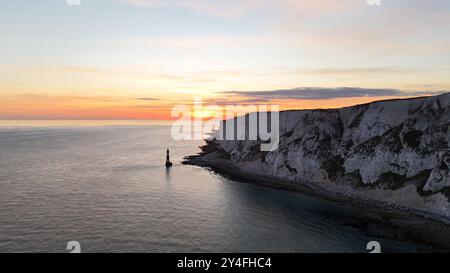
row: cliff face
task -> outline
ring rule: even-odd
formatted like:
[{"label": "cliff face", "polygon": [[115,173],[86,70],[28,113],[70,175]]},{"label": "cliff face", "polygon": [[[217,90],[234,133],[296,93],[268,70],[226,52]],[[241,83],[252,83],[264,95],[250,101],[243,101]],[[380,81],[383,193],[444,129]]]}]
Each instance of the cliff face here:
[{"label": "cliff face", "polygon": [[290,111],[280,112],[280,139],[279,148],[272,152],[260,152],[260,143],[256,141],[213,141],[208,144],[207,153],[220,153],[226,156],[227,162],[245,173],[265,176],[310,186],[332,194],[368,199],[405,207],[450,218],[449,202],[450,192],[450,93],[439,96],[400,100],[383,101],[341,109]]}]

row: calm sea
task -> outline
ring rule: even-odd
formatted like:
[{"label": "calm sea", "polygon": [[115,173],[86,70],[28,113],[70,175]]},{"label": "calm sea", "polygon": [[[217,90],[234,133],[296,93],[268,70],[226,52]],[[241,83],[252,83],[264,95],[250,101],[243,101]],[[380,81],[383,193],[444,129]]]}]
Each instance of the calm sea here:
[{"label": "calm sea", "polygon": [[[363,231],[347,224],[349,218],[363,216],[364,211],[345,205],[319,199],[299,193],[284,191],[231,181],[199,167],[180,165],[183,156],[198,153],[199,141],[176,142],[170,138],[170,126],[110,126],[56,127],[0,127],[0,252],[65,252],[67,242],[75,240],[81,244],[83,252],[366,252],[366,244],[373,240],[381,241],[384,251],[410,251],[421,250],[423,246],[397,242],[369,236]],[[168,171],[164,166],[165,148],[170,148],[174,167]]]}]

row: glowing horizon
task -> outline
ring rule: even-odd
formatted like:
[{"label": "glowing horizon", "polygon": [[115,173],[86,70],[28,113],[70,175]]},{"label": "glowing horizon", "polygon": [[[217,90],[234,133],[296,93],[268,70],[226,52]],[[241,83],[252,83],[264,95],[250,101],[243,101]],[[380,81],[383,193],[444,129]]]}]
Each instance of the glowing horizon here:
[{"label": "glowing horizon", "polygon": [[[34,1],[19,0],[0,2],[0,15],[2,44],[0,54],[0,120],[145,120],[171,120],[170,111],[175,104],[191,104],[196,96],[201,96],[206,103],[231,103],[278,104],[282,110],[344,107],[382,99],[401,98],[440,93],[450,89],[450,42],[449,25],[450,2],[441,0],[400,0],[382,1],[382,6],[369,6],[366,0],[278,0],[209,1],[205,0],[103,0],[81,1],[81,6],[68,6],[65,0],[50,0]],[[325,89],[336,88],[336,96],[307,98],[300,96],[287,96],[277,99],[280,90],[295,90],[307,87]],[[348,95],[343,87],[355,87],[375,94]]]}]

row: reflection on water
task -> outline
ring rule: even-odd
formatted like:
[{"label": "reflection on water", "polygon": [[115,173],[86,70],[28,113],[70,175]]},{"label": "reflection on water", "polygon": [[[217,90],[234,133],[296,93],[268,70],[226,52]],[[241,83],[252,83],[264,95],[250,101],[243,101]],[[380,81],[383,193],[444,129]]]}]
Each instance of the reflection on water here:
[{"label": "reflection on water", "polygon": [[[345,223],[350,219],[357,219],[364,216],[364,211],[344,205],[322,200],[298,193],[283,191],[230,181],[198,167],[181,165],[180,161],[186,155],[197,153],[200,142],[176,142],[170,139],[170,126],[116,126],[112,127],[0,129],[0,251],[37,251],[64,252],[68,241],[80,241],[84,252],[307,252],[366,252],[366,243],[375,239]],[[382,242],[383,250],[412,251],[422,247],[375,238]],[[165,169],[165,148],[170,148],[173,168]]]},{"label": "reflection on water", "polygon": [[166,181],[169,183],[171,180],[170,174],[171,172],[171,168],[166,168]]}]

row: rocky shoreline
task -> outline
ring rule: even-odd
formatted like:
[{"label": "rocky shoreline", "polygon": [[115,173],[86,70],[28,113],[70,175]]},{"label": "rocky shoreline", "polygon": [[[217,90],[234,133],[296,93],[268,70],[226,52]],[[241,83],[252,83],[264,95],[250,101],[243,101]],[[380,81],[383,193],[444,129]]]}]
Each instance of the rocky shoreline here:
[{"label": "rocky shoreline", "polygon": [[187,156],[182,164],[201,167],[209,171],[234,181],[241,183],[248,183],[259,186],[283,190],[298,192],[339,203],[346,203],[366,210],[367,214],[362,219],[355,219],[349,224],[372,236],[385,238],[428,245],[433,248],[432,252],[450,252],[450,223],[447,219],[434,215],[425,214],[418,212],[414,212],[406,208],[397,207],[393,207],[383,203],[365,200],[355,197],[349,197],[324,191],[319,189],[299,184],[293,184],[289,182],[278,179],[257,175],[245,173],[226,159],[225,155],[219,152]]},{"label": "rocky shoreline", "polygon": [[259,150],[262,141],[239,140],[239,141],[208,140],[199,155],[187,157],[184,163],[204,167],[235,180],[286,190],[298,191],[319,197],[363,207],[383,216],[389,226],[401,229],[402,236],[394,231],[395,236],[432,243],[445,248],[450,248],[450,215],[450,93],[438,96],[399,100],[383,101],[339,109],[286,111],[280,113],[280,136],[278,150],[270,152],[263,152]]}]

